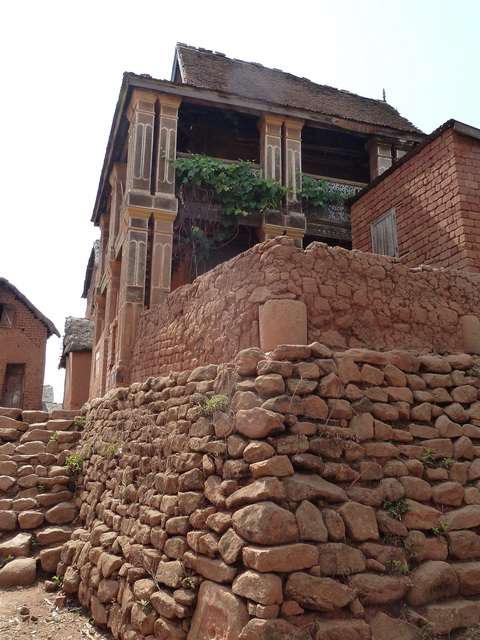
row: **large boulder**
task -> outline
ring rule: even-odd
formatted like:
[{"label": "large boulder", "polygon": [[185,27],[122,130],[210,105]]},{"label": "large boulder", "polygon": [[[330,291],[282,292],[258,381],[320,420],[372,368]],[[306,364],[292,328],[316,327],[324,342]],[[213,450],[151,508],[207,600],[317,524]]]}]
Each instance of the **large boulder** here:
[{"label": "large boulder", "polygon": [[[249,621],[238,638],[238,640],[311,640],[310,634],[306,631],[289,623],[285,620],[279,619],[266,620],[255,618]],[[227,639],[227,636],[208,636],[209,639],[213,637],[221,638],[222,640]]]},{"label": "large boulder", "polygon": [[407,602],[412,606],[422,606],[432,602],[452,597],[458,594],[459,590],[459,581],[454,569],[448,563],[441,561],[426,561],[411,573],[412,586],[407,596]]},{"label": "large boulder", "polygon": [[[234,595],[228,588],[207,580],[202,582],[198,593],[197,604],[188,636],[188,640],[211,640],[211,638],[220,638],[224,640],[238,640],[243,629],[249,620],[249,616],[246,605],[242,599]],[[257,636],[254,640],[260,640]]]},{"label": "large boulder", "polygon": [[30,554],[32,535],[27,533],[18,533],[0,542],[0,557],[6,557],[10,556],[21,557],[28,557]]},{"label": "large boulder", "polygon": [[295,544],[283,545],[272,547],[248,546],[243,548],[243,561],[246,566],[261,572],[280,572],[285,573],[310,568],[318,563],[319,552],[316,546],[300,543]]},{"label": "large boulder", "polygon": [[283,600],[282,586],[282,582],[280,577],[274,574],[268,573],[258,573],[252,570],[248,570],[236,577],[232,585],[232,590],[235,594],[263,605],[270,605],[281,604]]},{"label": "large boulder", "polygon": [[408,588],[408,580],[402,576],[382,575],[371,573],[359,573],[351,577],[349,583],[355,589],[362,604],[371,605],[385,604],[395,602],[403,598]]},{"label": "large boulder", "polygon": [[233,526],[238,535],[250,542],[267,545],[273,545],[297,541],[299,534],[296,519],[294,515],[289,511],[280,507],[274,503],[268,501],[255,504],[244,507],[235,512],[232,519]]},{"label": "large boulder", "polygon": [[295,502],[299,502],[305,500],[313,500],[321,497],[329,502],[343,502],[348,499],[345,490],[315,474],[303,474],[297,473],[284,479],[283,481],[287,494],[287,499]]},{"label": "large boulder", "polygon": [[0,587],[27,586],[34,583],[36,578],[36,560],[32,558],[16,558],[5,565],[0,571]]}]

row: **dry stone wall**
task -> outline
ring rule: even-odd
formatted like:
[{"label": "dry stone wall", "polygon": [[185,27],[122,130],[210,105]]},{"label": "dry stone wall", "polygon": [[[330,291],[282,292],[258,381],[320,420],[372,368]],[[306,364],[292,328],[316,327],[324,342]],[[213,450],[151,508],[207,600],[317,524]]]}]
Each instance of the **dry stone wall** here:
[{"label": "dry stone wall", "polygon": [[305,250],[298,249],[289,238],[278,238],[257,245],[171,293],[162,304],[144,312],[139,323],[132,362],[131,381],[144,381],[148,376],[205,364],[226,362],[244,347],[260,346],[259,327],[259,306],[272,299],[295,299],[306,303],[308,324],[308,341],[319,341],[334,348],[363,347],[379,349],[403,348],[441,352],[451,352],[464,349],[460,317],[470,314],[480,316],[480,301],[477,276],[465,272],[427,267],[410,269],[396,259],[314,243]]},{"label": "dry stone wall", "polygon": [[74,420],[75,413],[59,410],[51,412],[5,408],[0,408],[0,587],[31,584],[35,580],[38,568],[47,573],[55,573],[63,543],[70,538],[72,528],[71,524],[78,513],[73,494],[74,486],[73,478],[65,463],[80,438],[79,421]]},{"label": "dry stone wall", "polygon": [[335,353],[319,342],[308,346],[280,346],[268,355],[253,347],[239,353],[232,364],[201,367],[117,389],[90,404],[81,448],[85,461],[80,487],[80,526],[64,546],[57,572],[63,575],[65,592],[75,594],[96,620],[123,640],[159,639],[222,640],[381,640],[427,638],[480,623],[480,367],[470,354],[418,355],[412,352],[353,349]]}]

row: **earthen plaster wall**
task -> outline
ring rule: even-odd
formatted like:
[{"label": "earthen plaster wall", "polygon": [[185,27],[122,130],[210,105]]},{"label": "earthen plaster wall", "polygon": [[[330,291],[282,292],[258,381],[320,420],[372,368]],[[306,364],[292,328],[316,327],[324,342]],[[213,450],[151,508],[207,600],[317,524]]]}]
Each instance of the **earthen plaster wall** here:
[{"label": "earthen plaster wall", "polygon": [[79,481],[80,525],[62,551],[59,568],[66,594],[75,594],[97,622],[123,640],[161,639],[284,640],[384,640],[431,637],[480,623],[480,384],[478,359],[466,354],[422,355],[400,351],[377,352],[360,348],[336,353],[317,342],[309,346],[280,346],[268,355],[255,348],[240,352],[232,365],[207,366],[130,385],[91,402],[80,447],[86,463]]},{"label": "earthen plaster wall", "polygon": [[7,364],[18,364],[25,363],[24,409],[35,409],[42,406],[42,391],[44,376],[45,356],[47,336],[47,327],[20,301],[6,287],[0,286],[0,304],[10,305],[14,310],[14,327],[0,327],[0,404]]},{"label": "earthen plaster wall", "polygon": [[259,307],[268,300],[281,298],[302,300],[307,307],[308,341],[318,340],[336,348],[363,346],[379,349],[410,348],[440,351],[463,349],[459,320],[462,315],[480,313],[478,286],[474,276],[460,271],[426,268],[421,270],[408,268],[395,259],[313,243],[305,251],[295,247],[290,239],[282,238],[261,243],[170,294],[164,303],[144,312],[140,320],[135,344],[131,381],[140,381],[171,369],[183,369],[211,362],[218,363],[232,358],[238,350],[248,346],[259,346]]},{"label": "earthen plaster wall", "polygon": [[480,141],[460,134],[450,128],[434,139],[421,150],[384,177],[351,206],[352,248],[367,252],[372,252],[371,224],[390,210],[395,208],[399,254],[404,264],[411,266],[423,264],[480,271],[480,252],[479,248],[480,232]]}]

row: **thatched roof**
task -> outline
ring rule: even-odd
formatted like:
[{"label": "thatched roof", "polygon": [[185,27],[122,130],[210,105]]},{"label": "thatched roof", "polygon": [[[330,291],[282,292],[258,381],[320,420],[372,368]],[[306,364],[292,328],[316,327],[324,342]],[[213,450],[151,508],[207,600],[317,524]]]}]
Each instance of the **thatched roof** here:
[{"label": "thatched roof", "polygon": [[84,318],[67,317],[65,321],[65,328],[63,340],[63,349],[60,361],[59,368],[64,368],[66,363],[66,357],[70,352],[91,351],[93,345],[94,333],[94,322]]},{"label": "thatched roof", "polygon": [[15,297],[25,305],[36,318],[46,326],[47,330],[47,338],[54,334],[60,337],[60,333],[56,328],[52,321],[45,316],[33,305],[27,297],[23,294],[11,283],[6,278],[0,277],[0,287],[4,287],[9,290]]}]

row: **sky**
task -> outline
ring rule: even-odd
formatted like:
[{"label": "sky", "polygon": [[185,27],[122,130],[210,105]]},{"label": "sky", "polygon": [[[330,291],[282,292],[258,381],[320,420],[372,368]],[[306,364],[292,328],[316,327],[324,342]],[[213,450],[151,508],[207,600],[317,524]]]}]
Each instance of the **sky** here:
[{"label": "sky", "polygon": [[[0,124],[0,275],[10,280],[63,332],[65,316],[83,316],[86,304],[81,298],[85,270],[92,243],[99,233],[90,220],[112,118],[124,70],[169,80],[176,41],[225,53],[232,57],[257,62],[326,84],[380,100],[384,88],[388,102],[427,134],[451,117],[480,128],[479,42],[480,4],[477,0],[297,0],[293,3],[276,0],[230,2],[211,0],[185,0],[171,3],[164,0],[17,0],[0,4],[0,69],[1,73]],[[54,385],[56,402],[63,396],[63,371],[57,370],[62,341],[54,336],[48,341],[45,383]]]}]

